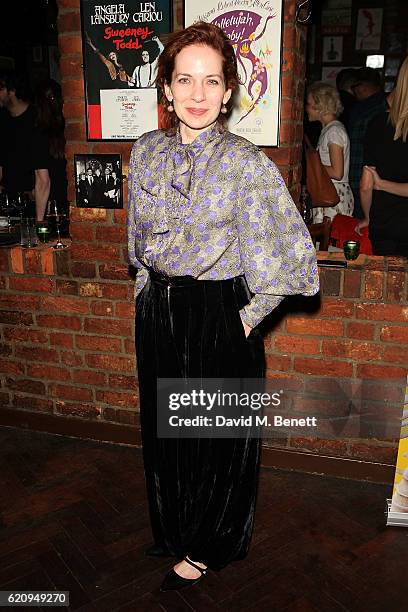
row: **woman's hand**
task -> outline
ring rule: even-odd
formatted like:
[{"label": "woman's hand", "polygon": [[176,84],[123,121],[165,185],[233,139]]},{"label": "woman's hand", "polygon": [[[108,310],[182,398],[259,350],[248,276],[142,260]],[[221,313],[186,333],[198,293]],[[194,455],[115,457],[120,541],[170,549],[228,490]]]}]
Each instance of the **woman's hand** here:
[{"label": "woman's hand", "polygon": [[247,338],[252,330],[253,329],[244,322],[243,323],[244,330],[245,334],[246,339]]},{"label": "woman's hand", "polygon": [[369,219],[365,219],[367,218],[364,219],[359,221],[357,225],[355,227],[355,232],[361,236],[362,236],[362,234],[361,230],[364,228],[369,226]]},{"label": "woman's hand", "polygon": [[376,169],[374,166],[365,166],[372,176],[373,180],[373,189],[378,190],[383,190],[383,182]]}]

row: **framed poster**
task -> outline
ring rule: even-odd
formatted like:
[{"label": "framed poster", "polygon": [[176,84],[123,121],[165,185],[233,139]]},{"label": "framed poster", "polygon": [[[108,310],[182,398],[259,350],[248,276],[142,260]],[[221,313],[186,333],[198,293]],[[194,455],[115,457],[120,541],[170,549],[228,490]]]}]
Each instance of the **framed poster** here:
[{"label": "framed poster", "polygon": [[74,157],[74,166],[76,193],[76,203],[77,207],[114,209],[123,208],[122,187],[122,171],[121,156],[117,154],[76,154]]},{"label": "framed poster", "polygon": [[86,102],[87,136],[88,140],[133,140],[146,131],[158,127],[157,91],[154,84],[157,68],[157,60],[164,47],[164,39],[171,29],[171,7],[170,0],[156,0],[152,2],[142,2],[138,0],[128,0],[122,3],[112,4],[112,0],[80,0],[84,67],[84,82]]},{"label": "framed poster", "polygon": [[379,50],[381,46],[382,18],[383,9],[361,8],[358,12],[356,39],[356,50]]},{"label": "framed poster", "polygon": [[185,0],[185,27],[199,20],[213,23],[221,28],[230,39],[236,54],[241,84],[235,97],[235,104],[228,122],[228,127],[231,132],[244,137],[259,146],[277,146],[279,141],[282,35],[282,0],[271,0],[265,3],[254,0],[236,0],[232,3],[223,3],[216,0],[203,0],[199,2],[192,0]]}]

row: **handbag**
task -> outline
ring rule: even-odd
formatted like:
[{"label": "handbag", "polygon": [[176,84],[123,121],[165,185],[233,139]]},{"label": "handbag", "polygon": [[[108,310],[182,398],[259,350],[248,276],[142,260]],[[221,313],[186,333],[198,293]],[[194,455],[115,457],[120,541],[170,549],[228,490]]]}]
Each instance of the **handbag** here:
[{"label": "handbag", "polygon": [[306,185],[312,201],[313,207],[327,207],[334,206],[339,203],[340,199],[334,185],[321,161],[319,153],[312,145],[308,137],[304,135],[306,167]]}]

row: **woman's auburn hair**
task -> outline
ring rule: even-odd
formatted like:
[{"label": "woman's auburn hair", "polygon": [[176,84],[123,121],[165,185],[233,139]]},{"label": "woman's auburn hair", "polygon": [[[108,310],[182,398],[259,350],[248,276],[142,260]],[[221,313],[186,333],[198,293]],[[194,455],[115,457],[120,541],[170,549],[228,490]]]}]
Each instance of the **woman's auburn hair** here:
[{"label": "woman's auburn hair", "polygon": [[322,114],[329,113],[337,117],[342,113],[343,109],[338,91],[334,86],[323,82],[315,82],[308,89],[308,93],[313,99],[316,109]]},{"label": "woman's auburn hair", "polygon": [[[156,80],[156,84],[160,89],[160,101],[164,123],[168,127],[174,127],[178,125],[179,120],[174,112],[169,112],[167,108],[169,103],[165,95],[164,84],[170,85],[175,65],[176,57],[182,49],[194,45],[200,45],[210,47],[219,53],[222,59],[222,70],[226,89],[235,90],[239,83],[239,79],[235,52],[227,35],[217,26],[210,23],[200,21],[188,27],[171,35],[166,46],[159,57]],[[226,117],[233,106],[231,98],[227,104],[227,113],[219,115],[217,120],[220,124],[224,124]]]},{"label": "woman's auburn hair", "polygon": [[392,94],[390,111],[389,114],[389,119],[392,125],[395,129],[394,140],[402,138],[403,142],[406,142],[408,134],[408,55],[403,62],[400,68],[395,88]]}]

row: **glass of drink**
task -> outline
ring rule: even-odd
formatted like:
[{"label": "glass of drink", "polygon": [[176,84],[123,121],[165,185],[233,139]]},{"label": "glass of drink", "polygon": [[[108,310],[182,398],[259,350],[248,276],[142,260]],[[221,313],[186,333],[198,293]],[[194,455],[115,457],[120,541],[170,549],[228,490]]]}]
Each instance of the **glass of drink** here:
[{"label": "glass of drink", "polygon": [[60,231],[60,226],[62,221],[66,216],[66,214],[62,207],[54,200],[49,200],[47,207],[47,213],[46,215],[48,220],[54,222],[56,227],[57,233],[57,242],[52,248],[56,250],[67,248],[68,245],[64,244],[61,240]]},{"label": "glass of drink", "polygon": [[345,241],[343,244],[343,249],[346,260],[356,260],[360,253],[360,242],[358,241]]}]

